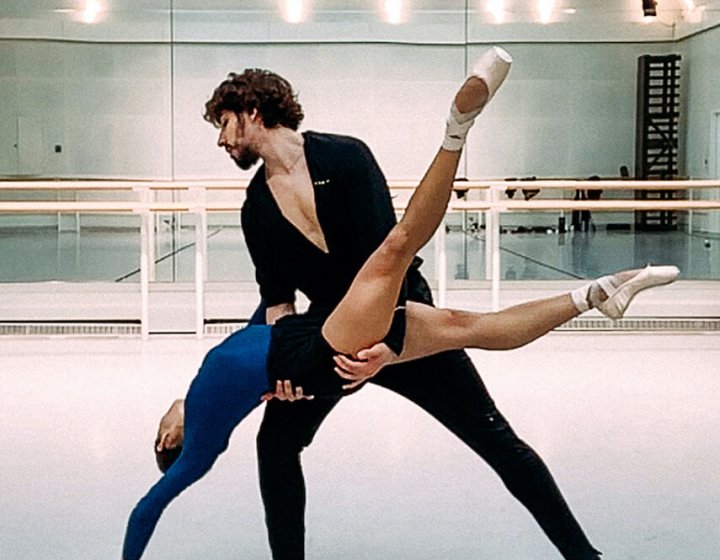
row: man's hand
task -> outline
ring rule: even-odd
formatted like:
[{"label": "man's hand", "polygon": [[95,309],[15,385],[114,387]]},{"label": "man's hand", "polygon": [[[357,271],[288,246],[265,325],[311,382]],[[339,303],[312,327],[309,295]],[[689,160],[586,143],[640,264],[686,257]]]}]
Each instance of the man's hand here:
[{"label": "man's hand", "polygon": [[351,383],[344,385],[342,389],[352,389],[363,383],[378,373],[383,367],[392,363],[397,360],[397,355],[384,343],[380,342],[369,348],[359,351],[354,359],[348,357],[343,355],[337,355],[333,358],[336,364],[335,371],[341,378],[351,381]]},{"label": "man's hand", "polygon": [[275,391],[268,392],[261,396],[261,400],[266,402],[275,398],[282,401],[288,401],[293,402],[299,400],[311,400],[315,397],[311,395],[305,395],[302,387],[297,387],[293,388],[291,381],[287,380],[283,381],[277,380]]}]

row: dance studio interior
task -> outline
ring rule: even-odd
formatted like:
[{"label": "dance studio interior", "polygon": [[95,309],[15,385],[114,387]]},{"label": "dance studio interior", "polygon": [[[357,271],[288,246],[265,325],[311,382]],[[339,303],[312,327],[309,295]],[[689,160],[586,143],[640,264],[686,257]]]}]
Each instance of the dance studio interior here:
[{"label": "dance studio interior", "polygon": [[[610,319],[594,308],[522,348],[505,351],[469,349],[469,355],[495,403],[520,438],[540,454],[590,543],[608,560],[717,560],[720,552],[720,0],[2,0],[0,7],[0,480],[0,558],[7,560],[122,559],[124,533],[133,507],[161,476],[152,450],[160,419],[174,400],[183,397],[208,351],[246,325],[260,301],[255,269],[239,221],[247,187],[259,166],[241,170],[218,144],[218,130],[203,119],[205,103],[228,74],[250,68],[270,69],[290,82],[306,115],[299,129],[352,136],[366,143],[385,175],[398,219],[440,145],[451,100],[481,54],[496,44],[513,55],[511,73],[469,132],[443,225],[419,254],[436,306],[489,313],[530,300],[568,292],[597,277],[650,264],[678,266],[678,281],[637,295],[622,319]],[[310,560],[552,560],[564,557],[487,463],[433,417],[401,395],[371,383],[338,402],[301,456],[306,490],[304,557]],[[240,424],[214,467],[166,508],[143,555],[147,560],[273,558],[259,485],[256,440],[265,404]],[[299,312],[309,301],[298,291]]]}]

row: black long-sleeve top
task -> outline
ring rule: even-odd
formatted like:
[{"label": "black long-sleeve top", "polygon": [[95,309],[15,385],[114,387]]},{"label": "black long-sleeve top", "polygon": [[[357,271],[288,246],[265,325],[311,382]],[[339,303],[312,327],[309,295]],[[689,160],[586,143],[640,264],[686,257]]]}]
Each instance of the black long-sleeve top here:
[{"label": "black long-sleeve top", "polygon": [[[315,308],[334,308],[345,294],[358,271],[396,223],[396,219],[385,177],[368,147],[360,140],[350,137],[312,132],[304,132],[304,150],[314,191],[317,215],[329,251],[325,253],[311,242],[283,216],[266,182],[264,164],[256,173],[247,190],[247,197],[241,212],[242,225],[249,251],[256,268],[256,276],[261,295],[268,306],[295,302],[295,289],[303,292]],[[411,282],[427,285],[416,270],[421,260],[416,258]],[[405,302],[404,289],[398,304]],[[385,339],[394,350],[398,346]]]}]

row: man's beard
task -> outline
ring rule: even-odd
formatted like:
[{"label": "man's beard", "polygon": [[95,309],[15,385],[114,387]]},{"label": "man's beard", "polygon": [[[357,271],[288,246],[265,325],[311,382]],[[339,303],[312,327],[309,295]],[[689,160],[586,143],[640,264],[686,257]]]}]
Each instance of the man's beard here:
[{"label": "man's beard", "polygon": [[244,148],[237,157],[232,157],[237,166],[243,170],[248,170],[259,160],[259,155],[253,151],[247,148]]}]

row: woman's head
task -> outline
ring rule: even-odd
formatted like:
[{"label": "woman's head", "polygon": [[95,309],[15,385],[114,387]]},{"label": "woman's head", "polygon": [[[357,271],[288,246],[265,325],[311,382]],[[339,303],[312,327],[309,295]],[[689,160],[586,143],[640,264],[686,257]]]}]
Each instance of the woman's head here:
[{"label": "woman's head", "polygon": [[184,400],[176,400],[162,418],[158,430],[157,436],[154,443],[154,448],[157,464],[161,472],[165,473],[178,458],[182,450],[184,435]]}]

